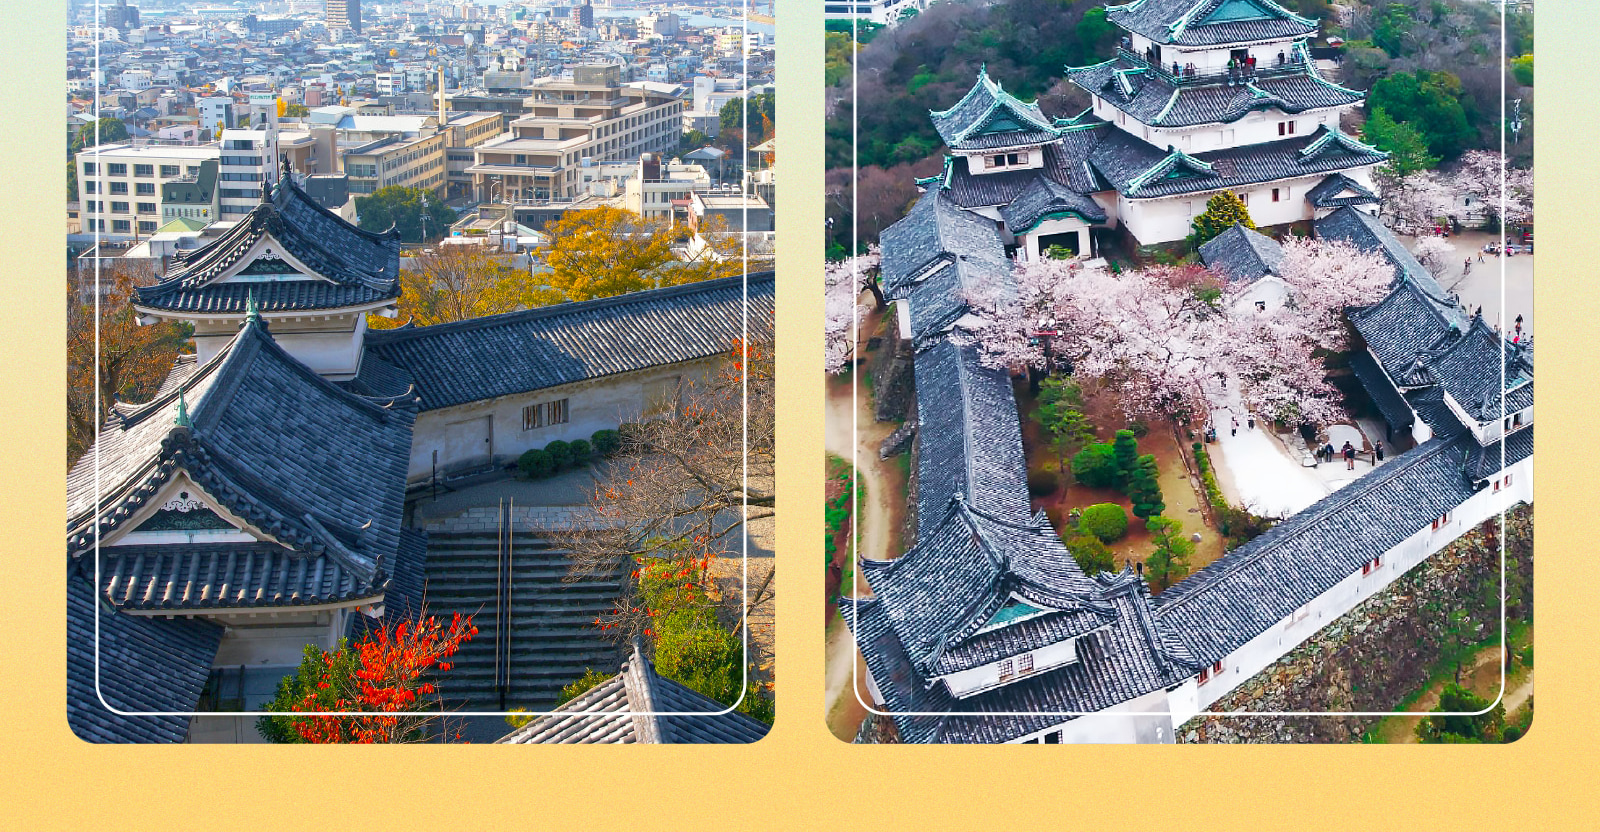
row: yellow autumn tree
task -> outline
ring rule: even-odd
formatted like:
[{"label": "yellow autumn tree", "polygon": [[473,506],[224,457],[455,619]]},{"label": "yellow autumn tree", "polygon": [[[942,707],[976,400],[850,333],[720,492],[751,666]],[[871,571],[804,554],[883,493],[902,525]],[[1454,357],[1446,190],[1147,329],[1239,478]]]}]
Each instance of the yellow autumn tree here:
[{"label": "yellow autumn tree", "polygon": [[540,291],[543,281],[533,278],[527,269],[515,266],[507,256],[471,246],[445,246],[433,252],[405,258],[400,279],[402,293],[398,303],[399,315],[393,319],[369,315],[369,326],[376,329],[392,328],[408,321],[419,326],[447,323],[538,306],[549,301]]},{"label": "yellow autumn tree", "polygon": [[580,301],[737,274],[743,269],[739,260],[727,258],[730,247],[715,223],[702,229],[702,236],[716,240],[691,259],[681,259],[674,245],[688,242],[690,230],[673,227],[663,220],[647,219],[627,210],[609,206],[569,212],[544,228],[551,241],[544,260],[550,271],[543,277],[556,301]]}]

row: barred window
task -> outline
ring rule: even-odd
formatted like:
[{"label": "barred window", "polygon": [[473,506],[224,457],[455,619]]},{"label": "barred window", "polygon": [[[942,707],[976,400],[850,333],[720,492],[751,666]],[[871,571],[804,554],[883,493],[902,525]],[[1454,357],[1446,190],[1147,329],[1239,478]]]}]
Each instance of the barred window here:
[{"label": "barred window", "polygon": [[557,424],[566,424],[569,420],[569,399],[563,398],[557,400],[525,406],[523,410],[523,431],[531,430]]},{"label": "barred window", "polygon": [[1009,680],[1013,675],[1013,663],[1011,659],[1004,659],[999,664],[999,679],[1003,682]]},{"label": "barred window", "polygon": [[1033,668],[1033,657],[1031,653],[1021,655],[1018,659],[1018,675],[1032,672]]}]

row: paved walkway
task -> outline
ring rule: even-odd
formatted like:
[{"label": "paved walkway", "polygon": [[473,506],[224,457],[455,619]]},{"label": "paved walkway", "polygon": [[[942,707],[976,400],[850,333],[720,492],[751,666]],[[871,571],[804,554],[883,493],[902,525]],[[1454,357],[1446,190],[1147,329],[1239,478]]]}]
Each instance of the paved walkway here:
[{"label": "paved walkway", "polygon": [[[1534,254],[1522,254],[1506,257],[1485,254],[1482,264],[1477,259],[1482,246],[1490,242],[1498,242],[1500,236],[1479,232],[1469,232],[1451,236],[1447,240],[1457,251],[1440,280],[1443,287],[1460,295],[1462,304],[1470,311],[1482,305],[1487,323],[1510,329],[1518,315],[1523,316],[1523,332],[1532,335],[1533,313]],[[1414,248],[1416,238],[1401,236],[1401,240],[1410,248]],[[1463,261],[1471,259],[1471,269],[1463,276],[1462,269]],[[1502,302],[1502,272],[1504,281]]]},{"label": "paved walkway", "polygon": [[[1259,516],[1286,517],[1303,509],[1330,493],[1334,489],[1310,468],[1303,467],[1271,432],[1268,425],[1259,420],[1254,428],[1248,427],[1248,417],[1240,410],[1219,409],[1213,412],[1212,421],[1217,430],[1217,442],[1210,445],[1208,450],[1216,465],[1225,471],[1226,478],[1232,483],[1234,494],[1228,495]],[[1236,414],[1239,420],[1237,434],[1232,433],[1231,422]]]}]

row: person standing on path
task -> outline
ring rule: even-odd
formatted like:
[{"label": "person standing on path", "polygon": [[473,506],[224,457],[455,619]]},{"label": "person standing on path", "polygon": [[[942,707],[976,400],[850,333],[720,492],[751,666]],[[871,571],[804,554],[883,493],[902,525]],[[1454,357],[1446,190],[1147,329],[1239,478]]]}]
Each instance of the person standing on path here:
[{"label": "person standing on path", "polygon": [[1384,461],[1385,453],[1382,441],[1379,441],[1375,443],[1374,453],[1375,459],[1374,465],[1378,462]]},{"label": "person standing on path", "polygon": [[1239,420],[1237,416],[1233,416],[1231,420],[1231,435],[1236,437],[1239,424]]},{"label": "person standing on path", "polygon": [[1341,450],[1344,458],[1347,463],[1347,470],[1353,470],[1356,453],[1355,448],[1348,440],[1343,446]]}]

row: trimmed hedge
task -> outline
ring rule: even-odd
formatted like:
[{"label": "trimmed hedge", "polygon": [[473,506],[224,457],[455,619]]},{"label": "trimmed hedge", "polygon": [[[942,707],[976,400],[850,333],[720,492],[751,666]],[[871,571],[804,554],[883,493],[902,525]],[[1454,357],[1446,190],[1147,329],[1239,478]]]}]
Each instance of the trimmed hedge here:
[{"label": "trimmed hedge", "polygon": [[1080,529],[1107,544],[1123,537],[1126,533],[1129,521],[1125,510],[1119,505],[1112,503],[1102,503],[1089,506],[1082,510],[1079,520]]},{"label": "trimmed hedge", "polygon": [[535,479],[540,479],[550,476],[556,472],[557,467],[553,457],[544,449],[530,449],[520,456],[517,463],[520,472],[525,476]]},{"label": "trimmed hedge", "polygon": [[545,447],[545,452],[550,455],[558,470],[563,470],[571,466],[573,462],[573,456],[570,443],[560,440],[550,442]]},{"label": "trimmed hedge", "polygon": [[622,437],[618,430],[605,429],[594,432],[590,440],[594,453],[601,457],[610,457],[620,450]]},{"label": "trimmed hedge", "polygon": [[569,443],[569,448],[571,460],[571,464],[574,466],[586,464],[590,459],[593,453],[591,444],[587,440],[577,439]]}]

